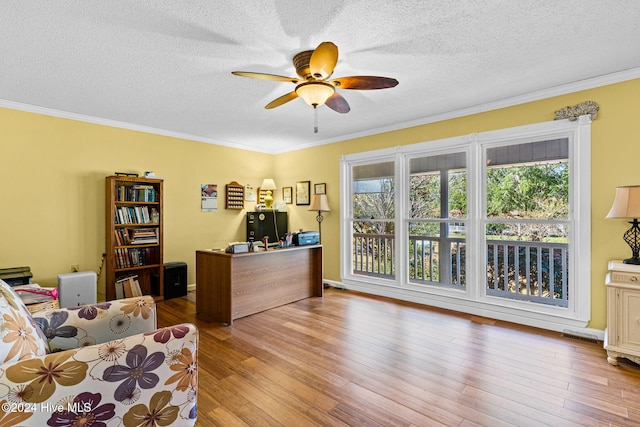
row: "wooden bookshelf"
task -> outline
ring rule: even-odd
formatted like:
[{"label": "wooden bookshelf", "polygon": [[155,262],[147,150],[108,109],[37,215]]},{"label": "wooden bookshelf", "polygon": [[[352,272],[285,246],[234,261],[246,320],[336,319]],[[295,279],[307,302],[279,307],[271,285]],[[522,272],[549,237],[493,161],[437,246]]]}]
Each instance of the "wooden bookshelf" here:
[{"label": "wooden bookshelf", "polygon": [[116,281],[136,275],[143,295],[153,295],[159,299],[163,299],[163,201],[163,183],[162,179],[122,176],[108,176],[106,180],[106,231],[105,292],[107,301],[116,299]]}]

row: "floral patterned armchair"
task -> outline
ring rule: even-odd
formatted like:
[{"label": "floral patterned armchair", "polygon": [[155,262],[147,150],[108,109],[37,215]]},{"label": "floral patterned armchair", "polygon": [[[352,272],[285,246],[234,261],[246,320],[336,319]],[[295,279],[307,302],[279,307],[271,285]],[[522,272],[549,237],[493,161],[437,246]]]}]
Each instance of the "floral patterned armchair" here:
[{"label": "floral patterned armchair", "polygon": [[196,419],[197,362],[198,329],[192,324],[182,324],[156,330],[156,308],[153,298],[144,296],[67,309],[50,310],[31,314],[9,285],[0,280],[0,426],[74,426],[78,425],[105,426],[194,426]]}]

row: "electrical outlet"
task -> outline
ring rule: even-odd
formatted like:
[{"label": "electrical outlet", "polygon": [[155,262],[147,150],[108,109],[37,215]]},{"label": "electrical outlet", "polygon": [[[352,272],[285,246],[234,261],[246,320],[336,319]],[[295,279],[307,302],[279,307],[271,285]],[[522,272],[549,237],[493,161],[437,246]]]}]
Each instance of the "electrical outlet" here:
[{"label": "electrical outlet", "polygon": [[79,265],[77,264],[72,264],[71,267],[71,271],[74,272],[79,272]]}]

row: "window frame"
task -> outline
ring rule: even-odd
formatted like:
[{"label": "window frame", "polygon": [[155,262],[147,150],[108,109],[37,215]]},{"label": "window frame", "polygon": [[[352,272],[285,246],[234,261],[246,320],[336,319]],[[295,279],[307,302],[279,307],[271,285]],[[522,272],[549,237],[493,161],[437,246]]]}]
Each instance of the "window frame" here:
[{"label": "window frame", "polygon": [[[401,191],[406,195],[407,202],[404,206],[408,206],[409,197],[407,184],[410,178],[410,163],[412,159],[423,157],[426,155],[431,156],[453,153],[465,153],[467,180],[467,210],[464,221],[467,225],[467,229],[471,225],[471,221],[473,205],[470,202],[471,193],[469,189],[474,187],[470,184],[470,178],[476,174],[469,172],[475,170],[475,164],[470,164],[470,159],[473,155],[472,151],[472,146],[469,142],[469,138],[458,138],[449,139],[442,141],[435,141],[427,145],[419,144],[416,146],[416,150],[410,150],[408,146],[404,151],[404,156],[405,173],[402,178],[404,186]],[[467,299],[473,297],[468,286],[463,289],[446,285],[410,282],[408,275],[409,259],[409,246],[406,241],[401,249],[404,257],[403,264],[407,270],[405,283],[407,288],[419,291],[423,289],[427,289],[436,294],[457,296],[464,295]],[[421,222],[409,216],[410,212],[402,211],[403,230],[403,234],[408,240],[409,232],[409,226],[411,222]],[[433,218],[427,222],[453,222],[459,219],[455,219]],[[468,231],[465,245],[469,245],[469,240],[472,235]],[[469,266],[468,262],[471,259],[466,259],[467,266]],[[428,147],[430,151],[424,151]]]},{"label": "window frame", "polygon": [[[585,114],[574,121],[564,120],[515,127],[342,156],[341,161],[341,243],[340,247],[342,284],[345,288],[514,322],[554,330],[585,327],[590,319],[591,303],[590,252],[591,200],[591,118]],[[568,307],[551,306],[496,297],[486,294],[486,244],[482,235],[486,222],[486,181],[483,174],[486,169],[486,149],[499,145],[517,144],[555,138],[569,138],[569,258],[570,298]],[[408,230],[410,221],[408,195],[409,163],[411,158],[466,150],[467,160],[467,254],[480,253],[478,257],[470,256],[466,258],[467,282],[464,290],[421,284],[411,284],[408,279]],[[394,280],[352,274],[351,226],[352,222],[352,177],[351,170],[352,166],[395,160],[395,215],[396,267]]]},{"label": "window frame", "polygon": [[[397,185],[398,167],[398,158],[397,149],[388,149],[378,150],[372,154],[366,153],[359,153],[351,155],[348,163],[343,161],[345,155],[341,159],[340,177],[341,185],[341,194],[342,198],[341,203],[341,217],[340,230],[341,236],[350,236],[346,239],[341,237],[340,252],[340,259],[342,260],[340,266],[341,278],[350,277],[352,280],[366,283],[366,279],[375,279],[386,286],[394,286],[394,283],[401,281],[397,269],[397,261],[395,262],[396,268],[395,279],[365,277],[353,274],[350,270],[353,265],[353,239],[351,239],[353,227],[353,222],[358,219],[354,217],[352,199],[352,195],[353,167],[377,163],[390,162],[394,162],[394,186]],[[388,221],[394,223],[394,230],[398,231],[398,212],[396,209],[393,221]],[[395,193],[395,203],[398,207],[398,192],[396,186]],[[348,202],[345,202],[345,197],[348,197]]]}]

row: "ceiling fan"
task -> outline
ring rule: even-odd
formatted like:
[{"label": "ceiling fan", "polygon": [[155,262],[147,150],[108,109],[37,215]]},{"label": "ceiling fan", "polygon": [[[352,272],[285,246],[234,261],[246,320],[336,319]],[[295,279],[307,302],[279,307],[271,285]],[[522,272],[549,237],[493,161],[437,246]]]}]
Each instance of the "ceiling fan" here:
[{"label": "ceiling fan", "polygon": [[266,105],[265,109],[271,109],[282,105],[300,96],[306,103],[315,108],[324,104],[338,113],[346,113],[350,111],[350,107],[346,99],[339,94],[336,89],[372,90],[395,87],[398,83],[397,79],[375,76],[354,76],[337,78],[328,80],[332,74],[338,59],[338,49],[336,45],[330,42],[322,42],[316,49],[300,52],[293,57],[293,63],[299,78],[262,73],[238,71],[232,71],[234,75],[252,78],[285,82],[296,84],[295,90],[275,99]]}]

